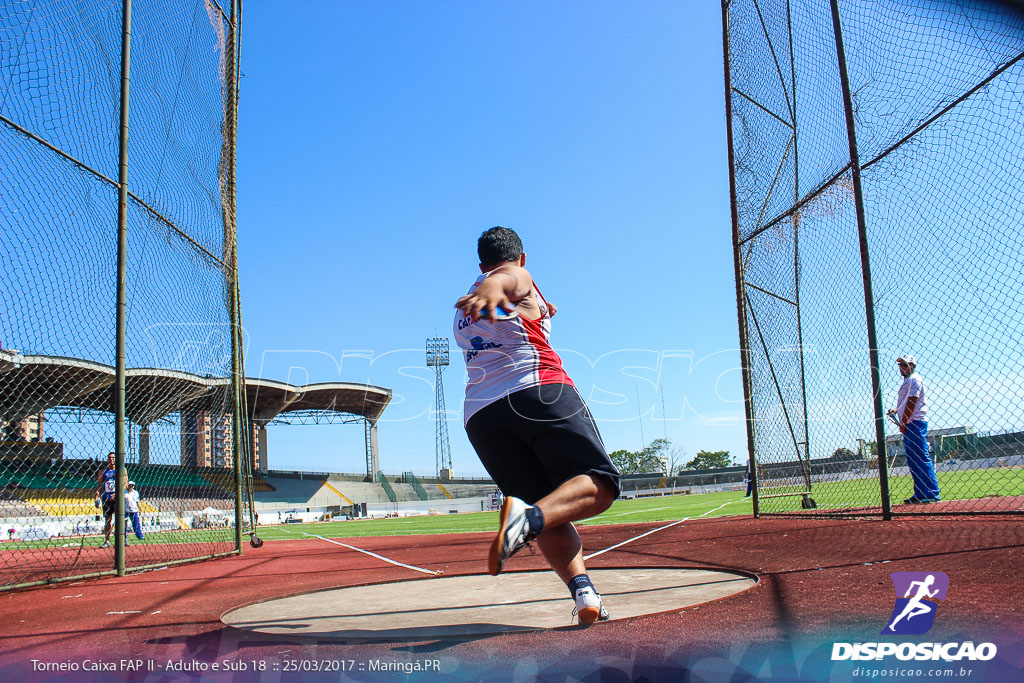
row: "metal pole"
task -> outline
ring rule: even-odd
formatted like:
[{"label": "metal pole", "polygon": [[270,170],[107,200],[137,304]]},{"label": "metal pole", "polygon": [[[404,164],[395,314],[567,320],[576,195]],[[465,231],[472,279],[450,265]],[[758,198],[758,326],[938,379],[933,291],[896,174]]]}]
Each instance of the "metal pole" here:
[{"label": "metal pole", "polygon": [[131,0],[123,0],[122,13],[121,70],[118,190],[119,190],[118,219],[116,315],[115,384],[114,388],[116,489],[115,494],[116,511],[115,522],[114,567],[118,576],[124,576],[126,567],[124,537],[125,528],[124,509],[125,454],[126,330],[127,210],[128,193],[127,180],[127,166],[129,123],[129,85],[130,61]]},{"label": "metal pole", "polygon": [[754,444],[754,423],[752,407],[749,342],[747,336],[743,268],[740,249],[740,237],[738,212],[736,200],[736,187],[732,119],[732,98],[729,21],[729,0],[723,0],[722,7],[724,72],[725,84],[725,100],[732,232],[741,368],[746,426],[748,455],[752,480],[752,495],[753,513],[755,517],[759,516],[759,484],[757,470],[757,462]]},{"label": "metal pole", "polygon": [[[809,423],[808,416],[804,348],[802,332],[802,318],[800,300],[800,270],[799,247],[800,212],[793,212],[794,245],[794,275],[798,344],[803,408],[804,444],[804,474],[806,490],[810,491],[812,487],[810,471]],[[792,95],[792,110],[794,165],[794,203],[798,203],[800,198],[799,177],[799,144],[797,120],[797,96],[795,62],[793,43],[791,3],[787,0],[787,24],[788,28]]]},{"label": "metal pole", "polygon": [[441,404],[444,400],[443,391],[443,367],[438,364],[435,368],[435,408],[436,412],[435,423],[435,436],[436,466],[437,476],[441,478],[444,463],[442,424],[443,416],[441,410]]},{"label": "metal pole", "polygon": [[231,255],[228,275],[231,280],[230,320],[232,331],[232,358],[233,416],[232,423],[233,459],[235,486],[235,549],[239,555],[242,551],[243,506],[242,501],[242,458],[246,456],[245,450],[242,446],[242,424],[246,417],[241,408],[242,404],[241,395],[244,390],[241,381],[242,374],[240,360],[241,333],[240,324],[240,303],[238,279],[237,244],[237,230],[234,198],[235,194],[235,152],[237,128],[236,67],[238,45],[237,38],[237,0],[231,0],[227,57],[225,67],[225,118],[226,122],[225,133],[228,138],[225,142],[229,158],[228,174],[227,223],[231,230]]},{"label": "metal pole", "polygon": [[831,0],[831,7],[837,55],[843,98],[857,218],[862,272],[874,413],[876,439],[878,446],[880,493],[882,500],[882,517],[886,520],[892,519],[892,513],[889,489],[887,464],[885,456],[884,415],[881,395],[877,340],[869,256],[869,249],[862,189],[861,174],[853,111],[852,98],[838,5],[838,0]]},{"label": "metal pole", "polygon": [[[232,432],[234,459],[233,463],[235,486],[235,548],[239,555],[242,551],[242,532],[243,516],[242,493],[242,458],[248,456],[242,446],[242,421],[246,418],[241,408],[241,375],[238,348],[240,344],[240,334],[237,330],[238,324],[237,308],[232,307],[232,326],[234,330],[232,340],[233,407]],[[237,288],[233,288],[233,298],[237,298]]]}]

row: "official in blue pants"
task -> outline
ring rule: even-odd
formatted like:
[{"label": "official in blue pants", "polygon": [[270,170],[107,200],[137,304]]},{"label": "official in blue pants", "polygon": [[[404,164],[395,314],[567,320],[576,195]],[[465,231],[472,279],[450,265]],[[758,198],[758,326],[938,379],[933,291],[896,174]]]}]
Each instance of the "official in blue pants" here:
[{"label": "official in blue pants", "polygon": [[[140,514],[140,493],[136,490],[134,481],[129,481],[126,486],[126,490],[124,495],[126,519],[129,523],[136,537],[140,540],[144,539]],[[126,524],[125,533],[126,545],[131,545],[127,542],[128,534],[128,524]]]},{"label": "official in blue pants", "polygon": [[910,470],[914,485],[914,495],[903,502],[910,504],[934,503],[940,501],[940,491],[927,441],[927,423],[926,418],[927,408],[923,378],[916,372],[916,358],[912,355],[906,354],[897,359],[899,371],[904,380],[898,392],[897,408],[887,412],[898,420],[900,432],[904,435],[904,447],[907,465]]}]

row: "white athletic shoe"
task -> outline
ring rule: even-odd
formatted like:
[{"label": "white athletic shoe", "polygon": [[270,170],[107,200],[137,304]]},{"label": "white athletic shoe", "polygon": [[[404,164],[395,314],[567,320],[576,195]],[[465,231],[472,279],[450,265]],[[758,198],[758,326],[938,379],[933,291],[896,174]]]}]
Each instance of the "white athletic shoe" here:
[{"label": "white athletic shoe", "polygon": [[530,507],[518,498],[507,496],[504,501],[501,511],[499,530],[492,544],[488,559],[488,570],[491,575],[496,575],[501,571],[506,560],[526,545],[533,538],[529,536],[529,524],[525,513]]},{"label": "white athletic shoe", "polygon": [[605,621],[609,620],[610,616],[603,604],[601,596],[595,592],[593,588],[587,586],[577,590],[575,597],[575,607],[573,611],[573,616],[577,617],[581,626],[588,626],[597,621]]},{"label": "white athletic shoe", "polygon": [[105,541],[101,546],[98,547],[103,548],[109,548],[110,546],[110,545],[109,541]]}]

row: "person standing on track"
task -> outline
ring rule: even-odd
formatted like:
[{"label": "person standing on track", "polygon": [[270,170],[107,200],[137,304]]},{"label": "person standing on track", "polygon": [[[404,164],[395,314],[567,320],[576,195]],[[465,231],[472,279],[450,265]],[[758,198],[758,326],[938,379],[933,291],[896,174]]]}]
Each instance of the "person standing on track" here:
[{"label": "person standing on track", "polygon": [[897,419],[900,431],[904,437],[904,446],[906,461],[914,483],[914,495],[903,502],[910,504],[932,503],[940,501],[940,492],[927,440],[927,433],[925,387],[923,380],[916,370],[916,358],[912,355],[907,354],[897,359],[899,371],[904,380],[898,392],[897,408],[886,412]]},{"label": "person standing on track", "polygon": [[619,474],[608,455],[591,414],[550,344],[551,320],[557,308],[544,299],[525,267],[526,258],[520,238],[513,230],[499,226],[483,232],[477,243],[481,275],[456,305],[454,336],[465,357],[468,375],[464,413],[466,432],[485,468],[505,496],[500,515],[500,527],[489,551],[488,570],[496,576],[510,557],[534,539],[551,567],[568,586],[580,625],[586,626],[610,616],[586,571],[580,538],[572,523],[604,512],[619,495]]},{"label": "person standing on track", "polygon": [[[140,493],[135,487],[135,481],[128,481],[126,487],[124,498],[125,504],[125,513],[135,535],[140,540],[144,540],[144,535],[142,529],[142,524],[140,514]],[[128,529],[126,524],[125,532],[126,546],[130,544],[127,541]]]},{"label": "person standing on track", "polygon": [[[110,548],[110,536],[112,531],[114,516],[117,512],[116,497],[116,456],[114,452],[109,452],[107,465],[100,472],[97,478],[98,483],[96,504],[102,508],[105,519],[104,532],[104,543],[99,547]],[[122,472],[122,478],[127,481],[127,474]]]}]

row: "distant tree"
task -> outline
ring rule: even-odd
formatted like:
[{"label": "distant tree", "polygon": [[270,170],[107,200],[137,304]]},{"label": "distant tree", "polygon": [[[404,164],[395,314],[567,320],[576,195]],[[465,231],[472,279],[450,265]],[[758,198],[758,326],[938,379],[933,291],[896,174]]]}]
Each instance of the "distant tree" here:
[{"label": "distant tree", "polygon": [[637,472],[637,458],[638,452],[634,452],[623,449],[610,452],[609,456],[616,468],[620,474],[633,474]]},{"label": "distant tree", "polygon": [[687,455],[685,450],[679,446],[671,445],[663,452],[663,456],[667,458],[668,462],[668,472],[671,476],[677,474],[684,470],[684,463]]},{"label": "distant tree", "polygon": [[670,440],[663,438],[659,438],[654,440],[639,453],[638,460],[639,473],[664,473],[662,457],[668,458],[671,445]]},{"label": "distant tree", "polygon": [[844,447],[842,447],[835,450],[831,457],[833,460],[842,461],[858,460],[859,456],[853,451]]},{"label": "distant tree", "polygon": [[685,470],[698,470],[717,469],[729,467],[731,461],[729,451],[716,451],[712,452],[700,450],[694,459],[686,463]]},{"label": "distant tree", "polygon": [[675,455],[676,459],[681,457],[682,450],[673,448],[670,440],[661,438],[652,441],[648,446],[638,451],[631,451],[622,449],[611,452],[609,456],[613,463],[622,475],[630,474],[657,473],[663,472],[661,457],[668,457],[671,473],[673,464],[673,450],[678,451]]}]

